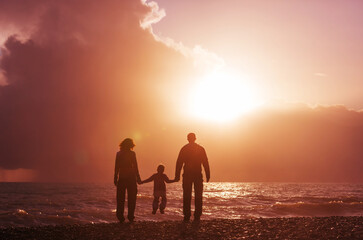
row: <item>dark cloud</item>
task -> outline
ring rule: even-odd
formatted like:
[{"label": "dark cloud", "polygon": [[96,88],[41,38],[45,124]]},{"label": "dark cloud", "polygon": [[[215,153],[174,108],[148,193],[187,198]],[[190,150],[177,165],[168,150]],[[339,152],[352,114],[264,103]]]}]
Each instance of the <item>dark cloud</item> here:
[{"label": "dark cloud", "polygon": [[183,56],[161,43],[156,41],[151,33],[140,28],[140,22],[150,9],[138,1],[45,1],[6,1],[0,1],[1,25],[12,25],[16,28],[26,28],[32,30],[27,39],[20,39],[16,36],[10,36],[3,46],[0,67],[9,85],[0,87],[0,167],[7,169],[26,168],[39,169],[41,180],[84,180],[101,179],[112,167],[115,147],[122,136],[126,137],[130,133],[130,129],[147,128],[159,117],[151,114],[158,105],[158,111],[162,116],[165,100],[152,89],[161,87],[173,81],[167,73],[178,68],[186,69]]}]

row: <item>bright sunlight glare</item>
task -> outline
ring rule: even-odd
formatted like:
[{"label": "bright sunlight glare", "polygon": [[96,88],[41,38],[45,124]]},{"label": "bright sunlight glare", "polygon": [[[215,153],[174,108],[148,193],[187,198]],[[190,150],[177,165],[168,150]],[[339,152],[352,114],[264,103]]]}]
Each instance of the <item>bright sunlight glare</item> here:
[{"label": "bright sunlight glare", "polygon": [[241,115],[254,109],[261,104],[253,90],[247,83],[248,79],[240,76],[228,74],[226,72],[216,71],[208,75],[198,83],[192,91],[190,99],[190,107],[191,115],[200,119],[217,122],[225,122],[234,120],[241,116]]}]

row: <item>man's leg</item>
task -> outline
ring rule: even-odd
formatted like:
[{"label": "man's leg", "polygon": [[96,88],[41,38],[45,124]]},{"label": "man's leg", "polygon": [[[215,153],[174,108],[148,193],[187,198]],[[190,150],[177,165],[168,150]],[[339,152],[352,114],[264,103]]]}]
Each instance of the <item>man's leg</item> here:
[{"label": "man's leg", "polygon": [[195,199],[195,207],[194,218],[195,220],[199,220],[201,215],[202,215],[202,204],[203,186],[203,181],[202,179],[198,179],[194,181],[194,185]]},{"label": "man's leg", "polygon": [[128,182],[127,195],[128,193],[128,218],[131,223],[134,219],[134,215],[136,204],[137,189],[137,185],[136,181],[133,180]]},{"label": "man's leg", "polygon": [[191,214],[191,201],[192,187],[192,183],[191,179],[185,178],[184,176],[183,181],[183,208],[184,220],[189,221]]},{"label": "man's leg", "polygon": [[125,220],[124,215],[124,209],[125,197],[125,193],[126,187],[125,182],[121,181],[119,181],[117,185],[117,206],[116,215],[120,222],[122,222]]}]

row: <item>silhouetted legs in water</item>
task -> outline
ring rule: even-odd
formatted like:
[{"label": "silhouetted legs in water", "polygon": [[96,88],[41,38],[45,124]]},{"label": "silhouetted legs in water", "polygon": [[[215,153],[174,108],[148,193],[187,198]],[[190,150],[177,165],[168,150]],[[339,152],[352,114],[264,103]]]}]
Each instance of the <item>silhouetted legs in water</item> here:
[{"label": "silhouetted legs in water", "polygon": [[117,206],[116,215],[120,222],[125,222],[124,213],[125,195],[127,190],[128,202],[128,220],[131,222],[135,221],[134,220],[134,215],[136,204],[137,188],[137,184],[135,179],[119,179],[117,187]]},{"label": "silhouetted legs in water", "polygon": [[[167,202],[166,193],[162,193],[164,192],[160,193],[155,193],[154,196],[153,205],[153,209],[152,213],[155,214],[156,214],[158,208],[160,208],[160,213],[164,214],[164,212],[166,205]],[[159,200],[161,197],[161,202],[159,206]]]},{"label": "silhouetted legs in water", "polygon": [[184,177],[183,180],[183,207],[184,221],[189,221],[191,214],[191,206],[192,190],[192,186],[194,183],[195,203],[194,221],[199,221],[202,213],[202,200],[203,186],[203,182],[202,178],[190,178]]}]

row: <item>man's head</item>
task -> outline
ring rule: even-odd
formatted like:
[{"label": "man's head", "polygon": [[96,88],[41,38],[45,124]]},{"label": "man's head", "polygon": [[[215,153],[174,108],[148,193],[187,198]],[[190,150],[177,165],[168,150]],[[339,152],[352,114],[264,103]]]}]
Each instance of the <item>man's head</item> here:
[{"label": "man's head", "polygon": [[196,137],[195,133],[189,133],[187,136],[187,138],[189,142],[190,143],[194,143],[196,139]]}]

